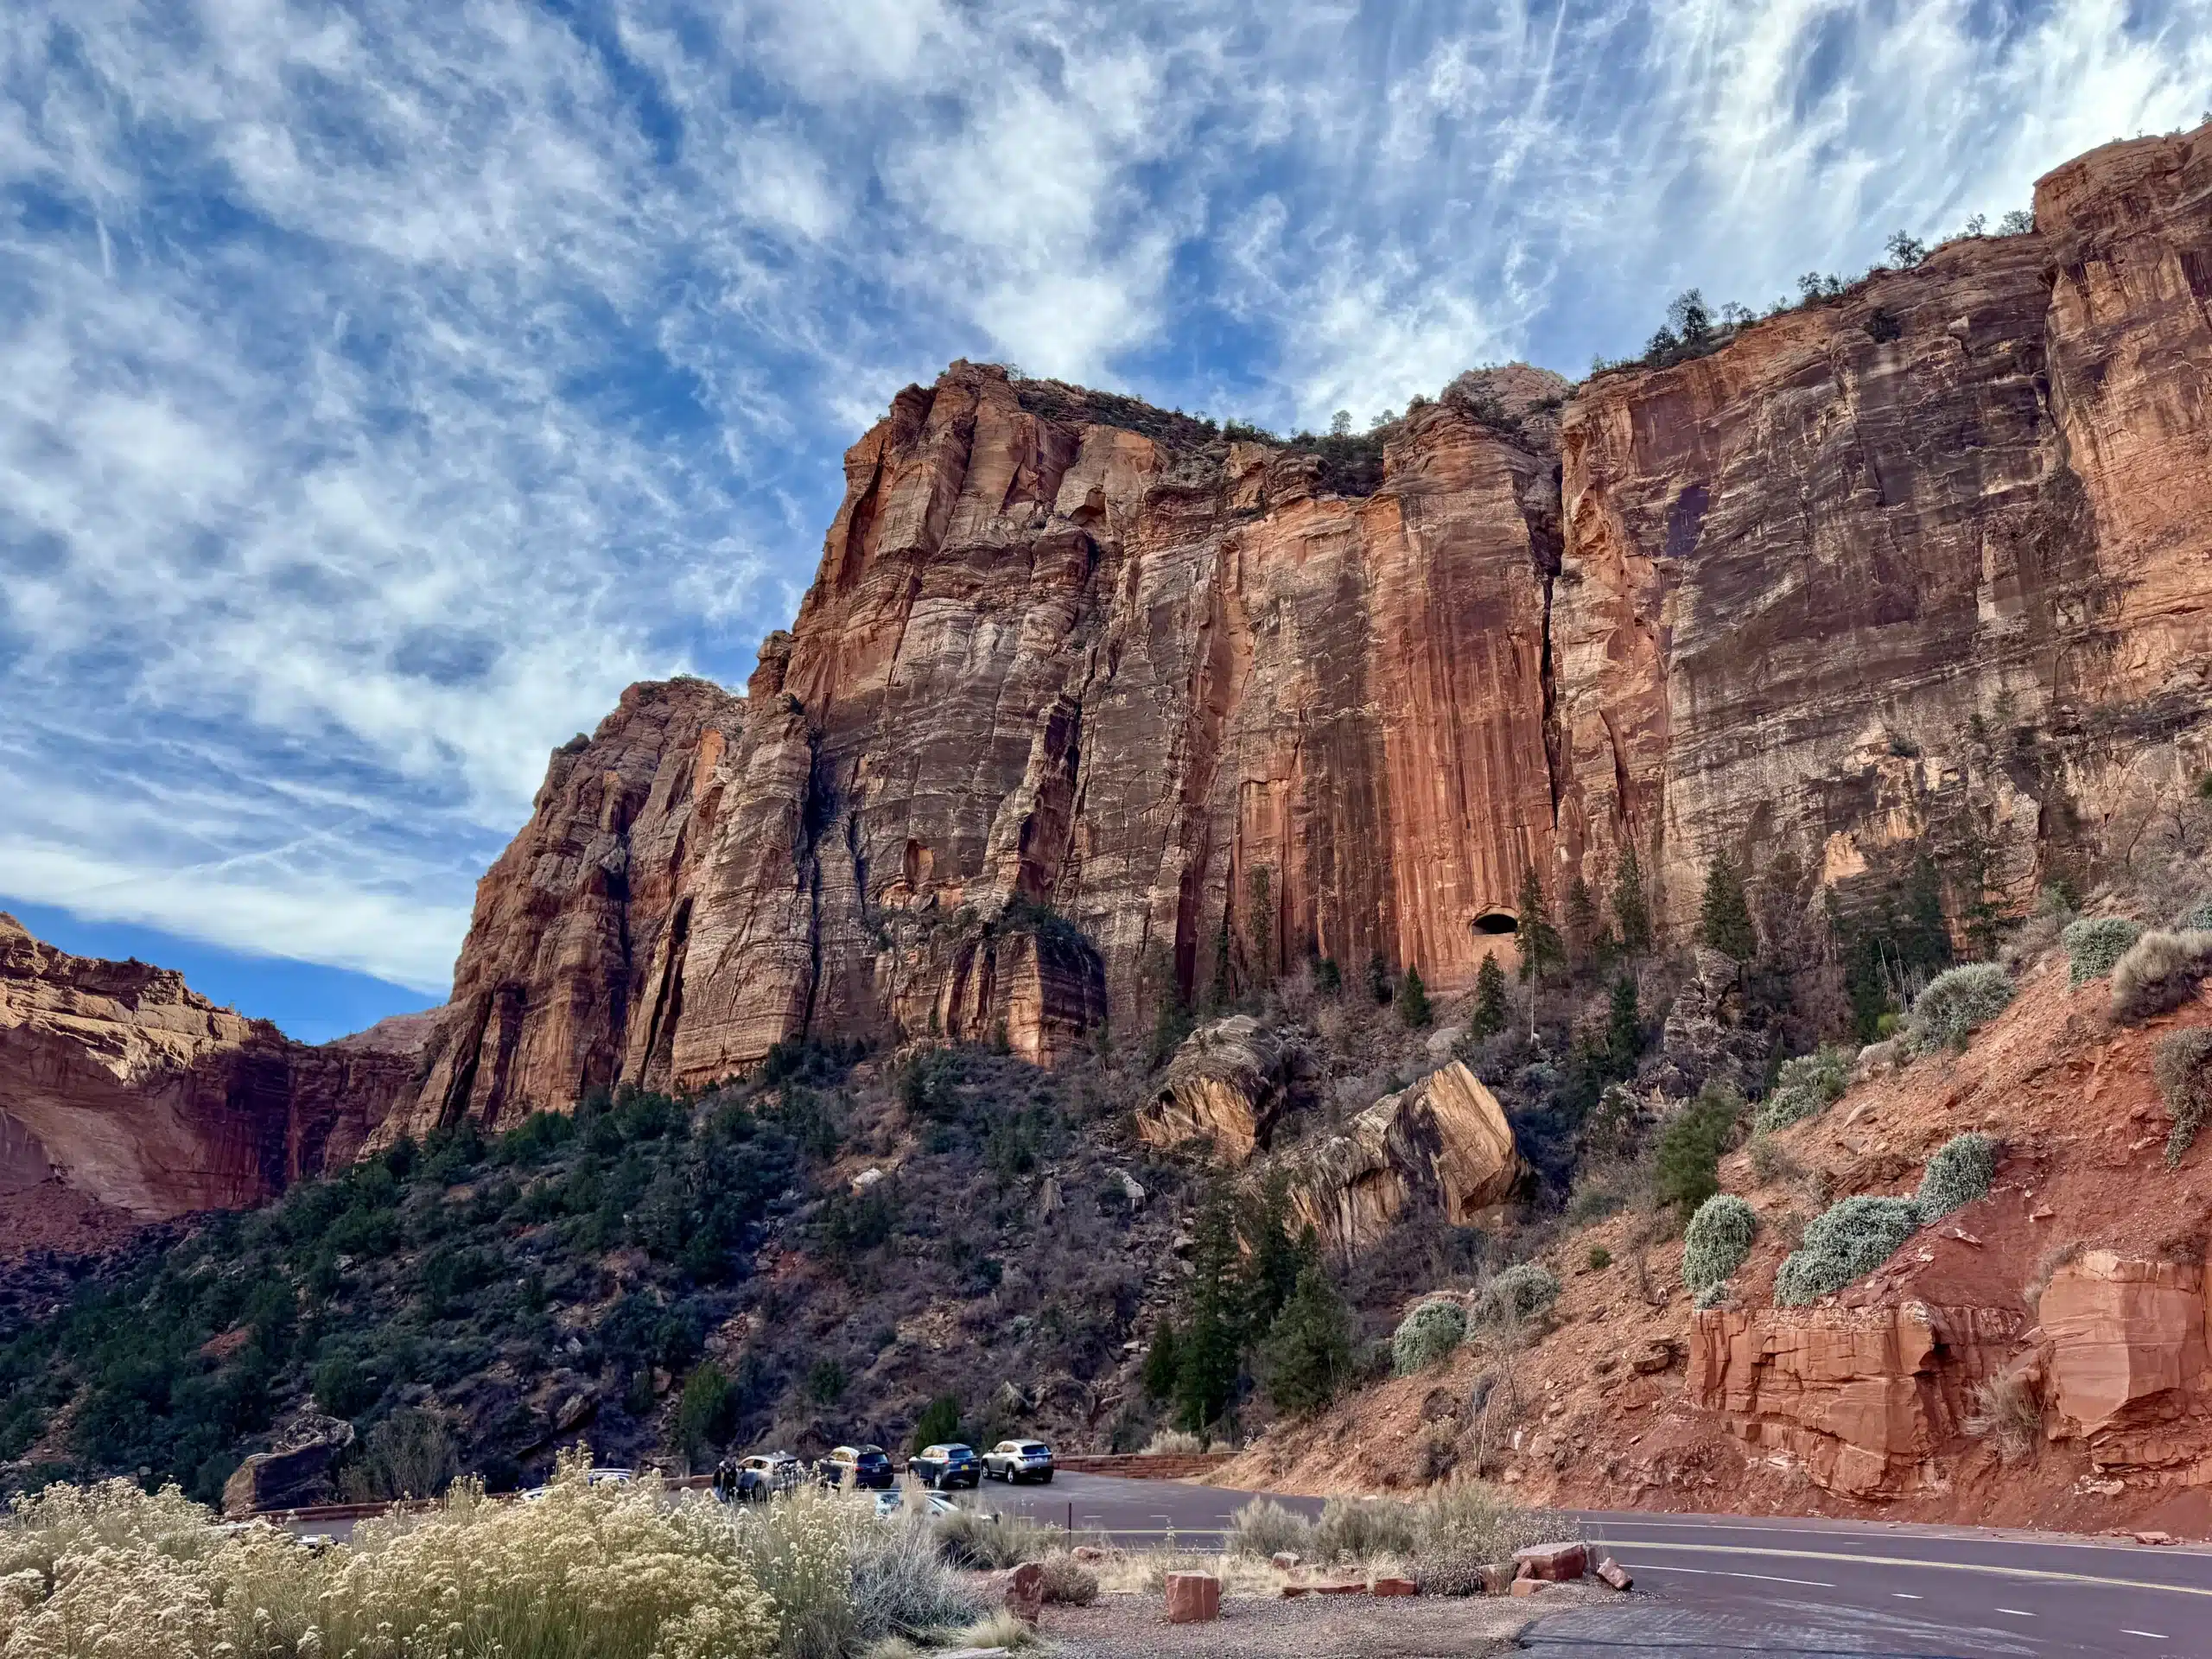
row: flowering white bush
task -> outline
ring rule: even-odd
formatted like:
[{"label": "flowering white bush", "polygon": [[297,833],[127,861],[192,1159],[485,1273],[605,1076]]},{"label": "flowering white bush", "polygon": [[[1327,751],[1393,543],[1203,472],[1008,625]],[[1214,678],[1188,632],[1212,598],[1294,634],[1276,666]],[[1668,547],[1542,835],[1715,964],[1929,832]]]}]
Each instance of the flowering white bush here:
[{"label": "flowering white bush", "polygon": [[[657,1482],[591,1487],[571,1460],[538,1503],[495,1503],[464,1483],[444,1510],[363,1523],[350,1546],[315,1554],[267,1527],[226,1533],[172,1489],[150,1497],[120,1480],[88,1489],[57,1488],[16,1504],[0,1527],[0,1656],[16,1659],[766,1659],[785,1643],[780,1610],[754,1573],[759,1535],[748,1539],[711,1504],[670,1502]],[[827,1516],[794,1516],[795,1535],[778,1544],[795,1583],[827,1579],[842,1592],[847,1543]]]}]

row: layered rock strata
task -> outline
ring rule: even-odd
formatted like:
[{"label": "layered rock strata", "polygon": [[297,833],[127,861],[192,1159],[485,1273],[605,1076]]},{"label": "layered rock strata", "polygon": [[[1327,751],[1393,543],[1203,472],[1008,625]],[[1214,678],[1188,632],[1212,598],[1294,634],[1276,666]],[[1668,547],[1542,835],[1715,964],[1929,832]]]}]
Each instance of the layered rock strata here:
[{"label": "layered rock strata", "polygon": [[1319,1240],[1344,1257],[1357,1254],[1416,1207],[1440,1215],[1452,1224],[1466,1226],[1494,1220],[1531,1173],[1517,1150],[1512,1131],[1497,1099],[1463,1063],[1454,1061],[1360,1113],[1343,1131],[1297,1151],[1288,1192],[1296,1226],[1313,1228]]},{"label": "layered rock strata", "polygon": [[1357,974],[1374,956],[1452,993],[1510,929],[1522,875],[1534,866],[1554,901],[1577,874],[1604,893],[1625,844],[1642,848],[1662,919],[1685,931],[1709,859],[1730,850],[1787,906],[1888,878],[1922,846],[1938,850],[1954,909],[2021,902],[2044,880],[2156,854],[2161,817],[2211,759],[2212,413],[2201,386],[2212,353],[2212,130],[2099,149],[2041,182],[2035,233],[1954,242],[1832,302],[1768,319],[1676,367],[1602,373],[1575,392],[1524,371],[1465,379],[1362,446],[1259,442],[1123,400],[963,363],[901,394],[846,458],[846,492],[794,629],[770,637],[745,697],[696,681],[635,687],[598,732],[556,754],[529,826],[486,879],[412,1127],[568,1106],[591,1087],[704,1085],[802,1036],[993,1039],[1047,1062],[1110,1023],[1139,1029],[1170,999],[1247,992],[1314,956]]},{"label": "layered rock strata", "polygon": [[216,1007],[168,969],[70,956],[36,941],[13,918],[0,912],[0,1192],[20,1192],[48,1179],[143,1219],[167,1218],[193,1211],[251,1205],[303,1175],[350,1162],[395,1100],[415,1088],[416,1060],[409,1052],[297,1045],[271,1026]]},{"label": "layered rock strata", "polygon": [[1152,1100],[1137,1115],[1138,1135],[1147,1144],[1166,1148],[1193,1141],[1205,1141],[1217,1157],[1232,1165],[1245,1163],[1267,1143],[1287,1095],[1287,1057],[1278,1035],[1255,1018],[1241,1015],[1214,1021],[1197,1030],[1177,1049]]},{"label": "layered rock strata", "polygon": [[1515,404],[1428,405],[1393,430],[1371,494],[1332,494],[1323,454],[1243,441],[1130,404],[961,363],[930,388],[911,387],[847,457],[848,492],[793,632],[771,637],[744,698],[696,681],[634,687],[598,732],[556,753],[529,825],[486,878],[412,1128],[472,1115],[493,1122],[624,1081],[678,1089],[711,1083],[801,1035],[988,1039],[1048,1062],[1107,1020],[1141,1021],[1164,999],[1258,986],[1309,957],[1414,964],[1444,989],[1470,979],[1529,864],[1548,855],[1552,809],[1543,738],[1544,595],[1557,558],[1555,474],[1535,441],[1500,427]]}]

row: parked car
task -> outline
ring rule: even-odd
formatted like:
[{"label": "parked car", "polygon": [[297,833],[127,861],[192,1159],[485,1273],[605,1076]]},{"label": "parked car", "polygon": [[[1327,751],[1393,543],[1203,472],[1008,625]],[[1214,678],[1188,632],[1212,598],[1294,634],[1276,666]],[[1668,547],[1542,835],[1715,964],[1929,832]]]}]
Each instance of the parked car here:
[{"label": "parked car", "polygon": [[798,1461],[788,1452],[774,1452],[746,1457],[738,1465],[735,1495],[739,1501],[765,1501],[771,1497],[794,1491],[800,1484],[804,1474]]},{"label": "parked car", "polygon": [[942,1443],[925,1447],[908,1461],[910,1470],[926,1484],[943,1489],[964,1485],[972,1489],[980,1486],[982,1463],[970,1446],[956,1443]]},{"label": "parked car", "polygon": [[[626,1485],[637,1480],[636,1471],[628,1468],[607,1466],[591,1468],[586,1471],[584,1478],[588,1485]],[[520,1496],[524,1502],[533,1502],[544,1498],[550,1489],[545,1484],[524,1491]]]},{"label": "parked car", "polygon": [[819,1477],[823,1484],[849,1489],[887,1489],[893,1486],[895,1479],[890,1459],[880,1446],[871,1445],[836,1446],[818,1466]]},{"label": "parked car", "polygon": [[[880,1518],[890,1519],[899,1516],[905,1508],[905,1493],[895,1490],[879,1493],[874,1500],[876,1515]],[[929,1517],[955,1512],[961,1507],[953,1500],[938,1492],[923,1492],[921,1513]]]},{"label": "parked car", "polygon": [[1037,1480],[1048,1484],[1053,1478],[1053,1458],[1050,1447],[1042,1441],[1033,1440],[1010,1440],[1000,1441],[982,1459],[983,1472],[987,1477],[1005,1480],[1010,1484],[1025,1480]]}]

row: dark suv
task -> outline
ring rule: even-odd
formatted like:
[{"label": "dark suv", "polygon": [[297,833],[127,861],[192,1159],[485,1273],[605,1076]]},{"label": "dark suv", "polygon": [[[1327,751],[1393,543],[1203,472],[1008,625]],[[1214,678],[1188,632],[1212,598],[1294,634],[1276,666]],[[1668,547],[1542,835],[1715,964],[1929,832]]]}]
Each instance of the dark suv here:
[{"label": "dark suv", "polygon": [[849,1489],[890,1489],[895,1481],[890,1459],[880,1446],[842,1446],[834,1449],[818,1468],[823,1484]]},{"label": "dark suv", "polygon": [[1000,1442],[982,1458],[983,1473],[991,1478],[1005,1480],[1009,1484],[1033,1479],[1049,1484],[1053,1478],[1053,1456],[1047,1444],[1035,1440],[1009,1440]]},{"label": "dark suv", "polygon": [[909,1460],[909,1470],[925,1484],[941,1489],[964,1485],[972,1489],[980,1486],[982,1464],[971,1446],[956,1443],[943,1443],[925,1447]]}]

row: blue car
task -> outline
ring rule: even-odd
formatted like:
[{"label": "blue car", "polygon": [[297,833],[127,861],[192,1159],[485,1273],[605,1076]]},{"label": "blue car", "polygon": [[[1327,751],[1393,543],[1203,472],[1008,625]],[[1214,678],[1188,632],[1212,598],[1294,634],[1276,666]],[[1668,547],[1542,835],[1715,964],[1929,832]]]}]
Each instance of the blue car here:
[{"label": "blue car", "polygon": [[909,1460],[909,1469],[926,1484],[941,1490],[964,1485],[972,1489],[980,1486],[982,1467],[981,1459],[970,1446],[956,1443],[942,1443],[925,1447]]}]

